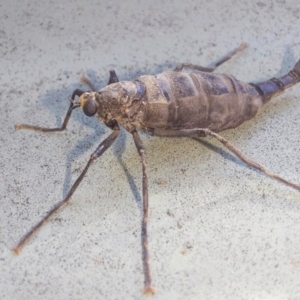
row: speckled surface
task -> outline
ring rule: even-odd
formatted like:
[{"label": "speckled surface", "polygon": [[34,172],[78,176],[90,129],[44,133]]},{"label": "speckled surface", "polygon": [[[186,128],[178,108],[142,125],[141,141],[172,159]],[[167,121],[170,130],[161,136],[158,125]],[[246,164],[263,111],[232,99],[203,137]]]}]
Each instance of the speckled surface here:
[{"label": "speckled surface", "polygon": [[[50,134],[14,130],[14,124],[20,122],[48,126],[61,125],[73,89],[82,85],[78,84],[80,76],[86,71],[99,89],[107,82],[109,69],[115,69],[121,80],[130,79],[142,74],[153,74],[186,61],[206,66],[244,41],[250,45],[245,51],[220,68],[219,72],[229,73],[244,81],[255,82],[287,73],[300,56],[300,4],[299,0],[258,2],[214,0],[200,4],[189,0],[184,2],[136,1],[70,1],[64,4],[59,1],[4,1],[0,5],[0,59],[1,63],[0,118],[1,167],[0,190],[0,299],[143,299],[141,292],[143,284],[140,239],[141,205],[141,165],[132,140],[125,132],[106,154],[94,165],[66,208],[55,216],[24,249],[21,255],[15,257],[10,250],[29,229],[40,220],[53,205],[61,200],[83,168],[90,154],[109,132],[96,118],[87,118],[79,111],[74,113],[66,132]],[[149,236],[153,281],[158,293],[152,299],[300,299],[300,194],[250,169],[226,151],[215,141],[208,139],[201,143],[195,140],[158,138],[141,135],[147,150],[149,178],[150,206]],[[291,181],[300,182],[300,140],[299,136],[300,86],[296,86],[269,104],[260,116],[236,129],[224,132],[224,136],[254,159]]]}]

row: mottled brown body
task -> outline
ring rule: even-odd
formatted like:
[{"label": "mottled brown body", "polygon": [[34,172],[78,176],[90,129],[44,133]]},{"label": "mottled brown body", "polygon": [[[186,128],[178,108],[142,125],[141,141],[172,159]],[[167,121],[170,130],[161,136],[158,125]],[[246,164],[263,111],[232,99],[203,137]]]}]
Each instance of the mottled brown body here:
[{"label": "mottled brown body", "polygon": [[123,81],[111,84],[100,90],[93,95],[98,105],[99,120],[106,122],[115,120],[130,132],[137,128],[151,132],[155,135],[176,135],[176,131],[186,129],[207,128],[212,131],[217,132],[236,127],[255,116],[262,109],[263,105],[276,96],[280,95],[285,89],[299,82],[299,77],[294,70],[282,77],[255,84],[242,82],[229,75],[204,72],[194,72],[190,73],[179,71],[167,71],[157,75],[148,75],[142,76],[133,81]]},{"label": "mottled brown body", "polygon": [[146,95],[147,103],[145,109],[144,117],[141,121],[142,126],[146,128],[153,128],[155,134],[155,129],[170,129],[174,130],[200,128],[208,128],[213,131],[218,132],[226,129],[235,127],[247,120],[255,116],[263,104],[262,98],[255,88],[248,84],[243,83],[228,75],[217,74],[201,72],[188,73],[182,72],[169,71],[153,76],[142,76],[137,79],[144,83],[146,87]]},{"label": "mottled brown body", "polygon": [[[16,124],[15,129],[27,129],[44,132],[64,131],[73,110],[80,107],[86,115],[91,117],[98,113],[98,119],[113,131],[103,140],[92,154],[89,160],[79,177],[75,181],[65,198],[50,210],[41,221],[34,226],[21,240],[13,250],[19,255],[21,249],[42,226],[48,220],[60,209],[68,203],[93,162],[103,154],[114,142],[120,134],[120,123],[132,136],[142,163],[142,169],[143,213],[141,229],[141,237],[144,278],[144,294],[155,294],[151,278],[147,228],[148,218],[148,192],[147,169],[145,149],[137,131],[138,128],[160,136],[210,136],[215,138],[245,163],[270,177],[291,187],[300,192],[300,186],[282,178],[251,159],[227,140],[216,132],[236,127],[242,123],[254,117],[268,101],[300,81],[300,60],[296,63],[295,67],[286,75],[280,78],[274,78],[257,84],[249,83],[244,83],[228,75],[211,73],[215,68],[229,59],[247,46],[243,43],[216,63],[214,68],[204,68],[200,66],[189,64],[180,64],[172,71],[168,71],[154,76],[150,75],[142,76],[133,81],[119,81],[115,72],[111,71],[107,86],[96,92],[91,83],[86,79],[84,80],[95,92],[85,92],[78,89],[74,90],[71,103],[61,127],[49,128],[26,124]],[[193,69],[192,73],[186,73],[181,70],[186,67]],[[80,97],[78,101],[74,101],[76,96]]]}]

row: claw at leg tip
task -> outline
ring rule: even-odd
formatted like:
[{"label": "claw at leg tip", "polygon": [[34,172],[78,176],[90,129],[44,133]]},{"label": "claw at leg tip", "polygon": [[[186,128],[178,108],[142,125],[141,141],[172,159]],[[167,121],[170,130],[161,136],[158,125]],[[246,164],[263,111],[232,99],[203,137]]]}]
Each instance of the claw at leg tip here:
[{"label": "claw at leg tip", "polygon": [[19,255],[21,253],[21,249],[18,247],[16,247],[11,250],[15,253],[13,254]]},{"label": "claw at leg tip", "polygon": [[145,286],[143,290],[143,293],[146,295],[151,296],[151,295],[155,294],[156,291],[154,287],[150,286]]},{"label": "claw at leg tip", "polygon": [[247,43],[243,42],[242,42],[240,46],[241,51],[242,50],[244,49],[249,45]]}]

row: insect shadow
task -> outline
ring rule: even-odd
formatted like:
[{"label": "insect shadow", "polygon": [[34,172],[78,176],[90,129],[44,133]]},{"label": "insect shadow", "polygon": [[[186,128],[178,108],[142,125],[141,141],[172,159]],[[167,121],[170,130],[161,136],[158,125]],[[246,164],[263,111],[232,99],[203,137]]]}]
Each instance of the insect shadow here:
[{"label": "insect shadow", "polygon": [[[72,179],[72,164],[79,157],[85,153],[91,153],[97,146],[99,142],[107,133],[106,127],[95,118],[88,118],[79,111],[75,110],[72,115],[72,120],[76,125],[70,126],[65,130],[76,133],[78,131],[78,138],[75,144],[72,145],[65,159],[65,177],[62,186],[62,192],[64,198],[71,187]],[[80,82],[80,77],[78,82],[66,87],[59,89],[53,89],[45,94],[39,101],[41,106],[45,109],[49,110],[54,117],[56,126],[60,126],[62,124],[64,115],[68,105],[68,99],[71,99],[71,94],[74,89],[81,88],[88,91],[89,89],[86,85]],[[129,185],[139,211],[142,212],[142,199],[141,194],[137,185],[128,169],[126,164],[122,158],[123,153],[126,151],[126,143],[128,134],[121,127],[121,134],[111,148],[114,155],[124,171],[125,176]],[[94,85],[95,83],[96,91],[107,85],[107,74],[98,74],[96,71],[89,69],[85,73]],[[143,70],[129,73],[123,74],[124,80],[131,78],[135,78],[143,74]],[[87,127],[92,130],[89,134],[83,137],[78,129],[81,126]],[[163,71],[166,68],[170,68],[170,65],[161,65],[155,67],[153,70],[153,74]],[[104,79],[99,81],[99,75]],[[134,147],[131,151],[135,152]],[[103,172],[100,176],[104,176]],[[67,134],[65,133],[57,133],[60,134]]]},{"label": "insect shadow", "polygon": [[[141,232],[142,256],[144,275],[144,286],[143,293],[148,294],[155,294],[155,289],[152,285],[149,257],[147,227],[148,221],[148,181],[145,149],[137,129],[162,137],[212,137],[217,140],[249,166],[259,170],[266,175],[299,191],[300,186],[281,177],[249,158],[228,140],[217,133],[237,127],[255,116],[267,102],[283,93],[286,89],[300,82],[300,59],[287,74],[277,78],[271,78],[264,82],[252,83],[242,82],[229,75],[217,73],[212,73],[216,68],[228,60],[237,53],[245,49],[247,45],[243,43],[218,61],[212,69],[188,63],[179,63],[173,71],[167,71],[155,76],[151,75],[140,76],[136,81],[119,81],[115,71],[111,69],[108,84],[97,93],[90,80],[83,80],[93,91],[74,90],[71,102],[63,123],[60,127],[51,128],[21,123],[15,125],[15,130],[28,129],[45,132],[61,131],[65,130],[73,110],[81,107],[85,115],[92,117],[98,112],[98,117],[106,126],[112,130],[111,134],[103,140],[92,154],[86,165],[72,186],[65,198],[49,211],[46,216],[25,235],[13,250],[18,255],[22,248],[53,214],[70,201],[73,194],[83,179],[92,163],[104,153],[114,142],[120,134],[120,125],[124,127],[132,136],[141,161],[143,175],[142,180],[143,197],[140,197],[135,184],[124,163],[120,158],[125,148],[125,134],[122,140],[114,146],[113,151],[124,170],[137,202],[143,202]],[[79,156],[79,149],[85,147],[90,138],[95,141],[94,134],[77,143],[71,152],[67,155],[65,190],[70,186],[70,170],[69,166],[74,156]],[[182,68],[188,68],[195,71],[191,73],[184,72]],[[93,132],[99,126],[93,123]],[[130,74],[134,79],[139,73]],[[74,101],[77,95],[80,101]],[[181,157],[188,155],[184,152]]]},{"label": "insect shadow", "polygon": [[[83,138],[78,135],[78,139],[76,143],[68,153],[65,162],[65,177],[63,185],[63,196],[64,198],[71,186],[72,174],[72,163],[85,152],[92,152],[106,132],[104,125],[94,118],[87,118],[80,112],[74,111],[72,118],[77,124],[90,128],[92,132]],[[42,98],[42,105],[48,108],[55,117],[57,126],[61,126],[63,115],[66,109],[64,107],[70,97],[72,89],[81,88],[88,91],[88,87],[78,81],[78,83],[71,85],[68,89],[52,90]],[[142,201],[141,194],[131,174],[128,170],[127,166],[122,157],[126,147],[127,134],[122,129],[120,136],[112,146],[112,150],[114,155],[124,171],[124,173],[133,195],[138,208],[141,212],[142,208]],[[142,69],[131,71],[128,73],[125,71],[120,73],[123,81],[129,78],[136,78],[145,73],[157,74],[176,65],[176,62],[172,63],[168,62],[169,63],[157,65],[147,72]],[[238,165],[245,166],[245,164],[233,155],[220,147],[214,145],[208,141],[200,138],[192,138],[210,150],[215,152]],[[296,61],[295,57],[291,48],[287,47],[282,60],[281,66],[276,75],[278,76],[287,72]],[[85,72],[93,84],[95,85],[97,91],[107,84],[106,74],[99,74],[94,70],[90,69]],[[290,102],[278,101],[276,107],[273,105],[268,109],[282,111],[289,110]],[[262,116],[253,120],[257,124],[257,128],[263,127],[263,122],[267,120],[268,116],[262,112]],[[253,132],[253,126],[248,123],[246,131]],[[256,78],[256,81],[262,81],[271,76],[267,75],[264,77]],[[53,99],[59,99],[60,105],[53,105]],[[68,127],[69,131],[76,131],[76,129]],[[101,76],[104,80],[99,80],[99,76]],[[71,92],[66,94],[66,90]],[[254,169],[256,172],[260,172]]]}]

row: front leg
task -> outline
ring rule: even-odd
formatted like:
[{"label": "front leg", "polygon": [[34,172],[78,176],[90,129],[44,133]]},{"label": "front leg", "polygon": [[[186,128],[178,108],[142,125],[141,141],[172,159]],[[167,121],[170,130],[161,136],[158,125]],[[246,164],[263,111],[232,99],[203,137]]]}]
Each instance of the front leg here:
[{"label": "front leg", "polygon": [[81,97],[80,96],[85,92],[79,89],[75,89],[72,95],[72,100],[70,101],[70,105],[61,127],[51,128],[47,128],[33,125],[21,123],[15,124],[15,130],[25,129],[43,132],[50,132],[61,131],[65,130],[71,115],[72,111],[77,108],[80,107],[79,103],[74,102],[75,96]]},{"label": "front leg", "polygon": [[[80,80],[80,81],[88,86],[92,91],[96,91],[96,89],[95,87],[88,76],[87,75],[83,75]],[[115,71],[114,70],[110,70],[109,73],[109,79],[107,85],[109,85],[113,83],[119,82],[119,80],[117,76]]]},{"label": "front leg", "polygon": [[119,80],[117,76],[115,71],[114,70],[110,70],[109,72],[110,74],[108,84],[109,85],[113,83],[119,82]]}]

